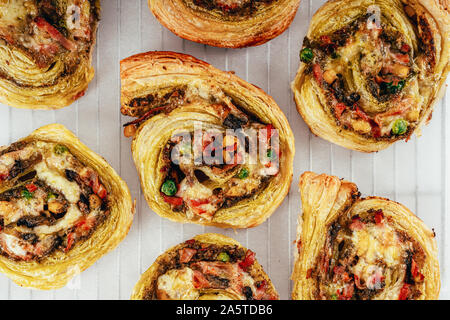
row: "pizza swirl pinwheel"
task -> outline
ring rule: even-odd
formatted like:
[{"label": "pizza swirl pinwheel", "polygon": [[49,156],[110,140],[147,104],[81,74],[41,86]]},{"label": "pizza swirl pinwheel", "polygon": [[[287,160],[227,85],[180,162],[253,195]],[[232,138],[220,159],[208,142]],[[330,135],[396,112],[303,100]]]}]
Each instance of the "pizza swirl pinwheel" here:
[{"label": "pizza swirl pinwheel", "polygon": [[136,300],[278,300],[278,295],[273,285],[261,266],[255,259],[255,253],[248,249],[244,248],[236,241],[226,236],[211,233],[197,236],[168,250],[156,259],[152,265],[141,277],[134,289],[131,299]]},{"label": "pizza swirl pinwheel", "polygon": [[367,300],[371,299],[394,300],[410,300],[437,299],[440,291],[440,275],[434,231],[428,229],[421,220],[401,204],[379,197],[360,198],[360,194],[355,184],[341,180],[337,177],[306,172],[300,177],[300,189],[303,214],[299,222],[297,245],[298,249],[293,275],[294,287],[292,294],[293,299],[306,300],[318,299],[329,300]]},{"label": "pizza swirl pinwheel", "polygon": [[409,139],[413,133],[420,134],[420,129],[431,117],[434,105],[444,92],[446,78],[449,70],[450,44],[450,17],[445,2],[434,0],[333,0],[328,2],[314,15],[300,54],[301,63],[295,80],[292,85],[298,110],[314,134],[344,147],[358,151],[371,152],[382,150],[398,140]]},{"label": "pizza swirl pinwheel", "polygon": [[127,234],[133,219],[134,208],[127,185],[105,161],[82,144],[75,135],[62,126],[54,124],[42,127],[27,137],[6,147],[0,147],[0,271],[9,277],[20,286],[42,289],[55,289],[64,286],[70,279],[90,266],[103,255],[116,247]]},{"label": "pizza swirl pinwheel", "polygon": [[[140,177],[142,188],[149,206],[158,214],[177,222],[186,222],[223,227],[244,228],[253,227],[265,221],[281,203],[289,190],[292,177],[293,156],[295,151],[293,135],[286,118],[273,99],[260,89],[245,82],[231,73],[218,70],[210,65],[191,56],[172,52],[151,52],[129,57],[121,62],[122,97],[122,113],[138,118],[125,126],[125,136],[133,136],[132,149],[134,161]],[[204,157],[209,152],[211,158]]]},{"label": "pizza swirl pinwheel", "polygon": [[91,65],[92,53],[96,37],[96,32],[99,19],[100,0],[0,0],[0,102],[14,107],[34,109],[58,109],[69,105],[83,95],[94,75],[94,70]]},{"label": "pizza swirl pinwheel", "polygon": [[167,28],[182,38],[209,45],[219,47],[237,48],[260,45],[278,36],[288,28],[294,18],[301,0],[148,0],[149,7],[157,19]]}]

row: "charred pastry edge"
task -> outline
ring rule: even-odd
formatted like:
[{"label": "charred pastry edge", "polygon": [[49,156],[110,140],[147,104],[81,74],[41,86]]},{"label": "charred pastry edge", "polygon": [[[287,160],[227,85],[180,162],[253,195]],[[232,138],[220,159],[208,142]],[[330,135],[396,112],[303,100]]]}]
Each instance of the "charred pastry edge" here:
[{"label": "charred pastry edge", "polygon": [[[131,300],[144,300],[150,297],[155,298],[154,292],[150,292],[150,290],[155,289],[157,280],[162,274],[159,273],[159,268],[164,265],[164,261],[176,255],[179,249],[185,246],[185,242],[170,248],[160,255],[155,261],[141,276],[134,288],[131,296]],[[211,233],[199,235],[191,239],[197,242],[210,245],[225,246],[235,246],[239,249],[243,249],[246,253],[246,248],[242,247],[240,243],[231,238],[219,234]],[[264,280],[266,282],[267,288],[266,292],[270,293],[278,297],[278,294],[270,279],[256,259],[248,273],[254,278],[258,278],[258,281]]]},{"label": "charred pastry edge", "polygon": [[[223,20],[206,13],[206,9],[200,10],[195,10],[186,4],[184,0],[169,0],[164,2],[157,0],[148,0],[149,7],[153,14],[164,26],[177,35],[182,38],[211,46],[229,48],[240,48],[260,45],[276,37],[285,31],[289,26],[293,20],[298,9],[301,0],[278,0],[270,4],[265,8],[256,12],[250,19],[233,21]],[[178,19],[181,15],[184,19]]]},{"label": "charred pastry edge", "polygon": [[424,252],[425,260],[421,273],[425,275],[424,289],[420,299],[434,300],[439,297],[440,285],[440,273],[436,240],[434,231],[429,229],[421,220],[402,204],[385,198],[373,196],[362,198],[356,184],[325,174],[318,174],[311,172],[305,172],[301,175],[299,185],[302,203],[302,214],[298,216],[298,221],[294,268],[291,278],[294,282],[292,294],[292,300],[311,300],[316,298],[316,280],[308,276],[317,263],[317,258],[325,244],[326,238],[324,234],[328,235],[329,228],[338,217],[352,209],[353,205],[363,209],[377,208],[383,210],[384,216],[390,220],[394,228],[406,234],[412,241],[417,243]]},{"label": "charred pastry edge", "polygon": [[[153,164],[155,158],[147,158],[152,149],[144,137],[154,126],[154,119],[159,117],[158,122],[165,115],[159,115],[148,120],[139,127],[133,138],[132,147],[134,161],[139,173],[143,192],[150,207],[159,215],[174,221],[184,223],[194,223],[225,228],[248,228],[257,226],[266,220],[281,203],[287,194],[292,180],[293,158],[295,152],[294,137],[287,120],[285,116],[273,99],[259,88],[244,81],[230,72],[221,71],[205,62],[188,55],[172,52],[149,52],[135,55],[121,61],[121,112],[126,115],[130,111],[129,102],[137,96],[145,96],[145,92],[150,92],[145,88],[167,83],[169,87],[178,87],[190,79],[204,80],[212,83],[217,86],[230,97],[236,100],[244,108],[246,113],[255,115],[264,123],[271,123],[279,132],[280,142],[282,155],[280,163],[280,173],[273,179],[267,188],[256,197],[242,201],[242,205],[218,211],[212,221],[192,221],[184,215],[170,210],[170,206],[164,202],[160,192],[158,180],[160,176],[158,162]],[[162,150],[168,141],[161,145],[153,141],[151,145],[158,144],[158,148]],[[266,199],[271,194],[271,200],[263,203],[262,199]],[[180,77],[171,78],[177,74],[183,75]]]},{"label": "charred pastry edge", "polygon": [[[91,4],[96,6],[93,9],[94,18],[91,24],[92,32],[89,49],[86,53],[87,60],[80,64],[70,73],[63,73],[51,83],[36,87],[32,85],[23,85],[13,78],[0,72],[0,103],[16,108],[23,109],[52,110],[60,109],[68,106],[83,96],[87,90],[90,83],[94,77],[95,71],[92,65],[93,53],[96,43],[98,25],[100,20],[100,0],[89,0]],[[69,88],[64,84],[64,93],[54,88],[61,87],[61,83],[69,82],[78,73],[82,81]],[[2,83],[2,82],[9,83],[7,90]],[[23,91],[30,91],[27,96],[23,96]],[[15,97],[20,95],[20,99]],[[84,67],[84,70],[79,69]],[[39,95],[40,91],[43,94]]]},{"label": "charred pastry edge", "polygon": [[[301,88],[304,84],[306,75],[306,64],[301,62],[295,78],[291,85],[298,111],[307,124],[313,134],[343,147],[357,151],[370,153],[382,150],[387,148],[398,140],[403,139],[408,140],[414,132],[420,137],[422,126],[428,123],[430,119],[436,103],[445,93],[445,83],[450,67],[449,61],[450,53],[450,20],[448,8],[445,7],[436,0],[396,0],[401,7],[404,15],[406,15],[404,6],[413,6],[415,10],[430,16],[436,25],[431,32],[438,35],[441,39],[440,58],[434,73],[441,75],[435,86],[430,94],[430,99],[426,105],[422,108],[420,118],[414,130],[409,129],[407,133],[398,139],[388,139],[368,137],[362,134],[357,133],[352,130],[348,130],[336,125],[334,117],[329,114],[321,104],[315,93],[311,92],[306,94],[300,92]],[[329,12],[334,12],[338,15],[350,10],[350,6],[343,6],[344,3],[357,3],[357,0],[329,0],[314,15],[310,27],[306,36],[309,38],[315,38],[312,34],[317,23],[313,23],[323,18]],[[313,112],[312,109],[318,109]],[[351,10],[355,10],[354,6]],[[310,107],[312,104],[314,108]]]},{"label": "charred pastry edge", "polygon": [[95,263],[99,258],[115,248],[125,237],[130,229],[134,214],[135,204],[132,200],[128,187],[111,166],[101,157],[92,151],[85,145],[70,131],[60,124],[52,124],[40,128],[34,131],[28,136],[17,142],[27,142],[40,140],[46,142],[51,142],[66,145],[74,156],[83,164],[90,167],[99,174],[101,180],[108,192],[110,213],[107,219],[100,225],[96,229],[87,241],[81,241],[75,244],[73,248],[66,253],[62,252],[55,252],[38,262],[34,261],[13,261],[0,255],[0,271],[10,278],[20,286],[44,290],[57,289],[66,285],[69,280]]}]

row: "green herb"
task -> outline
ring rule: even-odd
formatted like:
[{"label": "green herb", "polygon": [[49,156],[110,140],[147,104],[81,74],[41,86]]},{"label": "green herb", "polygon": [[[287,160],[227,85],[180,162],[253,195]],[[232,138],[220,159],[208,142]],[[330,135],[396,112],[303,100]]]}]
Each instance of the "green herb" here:
[{"label": "green herb", "polygon": [[392,133],[395,135],[402,135],[406,133],[408,129],[408,123],[406,120],[402,119],[397,119],[393,124],[392,129]]},{"label": "green herb", "polygon": [[275,152],[271,149],[270,148],[267,152],[267,157],[271,160],[275,159]]},{"label": "green herb", "polygon": [[334,295],[331,295],[331,300],[337,300],[338,298],[336,294],[332,294]]},{"label": "green herb", "polygon": [[33,193],[29,192],[28,190],[24,189],[21,193],[22,197],[28,200],[32,199],[33,197]]},{"label": "green herb", "polygon": [[302,62],[307,63],[311,62],[314,56],[313,51],[309,48],[305,48],[301,50],[300,54],[300,58]]},{"label": "green herb", "polygon": [[217,259],[223,262],[228,262],[230,259],[229,255],[225,252],[221,252],[218,256]]},{"label": "green herb", "polygon": [[387,83],[382,83],[381,89],[387,93],[394,94],[395,94],[401,91],[404,87],[406,83],[406,81],[404,80],[400,80],[397,85],[394,85],[393,82]]},{"label": "green herb", "polygon": [[61,155],[68,151],[68,148],[66,146],[58,144],[54,148],[54,153],[58,155]]},{"label": "green herb", "polygon": [[174,181],[169,179],[164,182],[161,188],[161,192],[168,196],[174,196],[177,192],[177,187]]},{"label": "green herb", "polygon": [[244,179],[248,177],[249,175],[249,170],[246,168],[242,168],[239,173],[238,176],[239,179]]}]

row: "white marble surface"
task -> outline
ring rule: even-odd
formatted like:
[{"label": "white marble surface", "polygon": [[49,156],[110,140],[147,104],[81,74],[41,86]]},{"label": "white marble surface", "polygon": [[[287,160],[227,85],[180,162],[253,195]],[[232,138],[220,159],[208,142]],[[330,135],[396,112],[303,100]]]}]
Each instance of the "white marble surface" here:
[{"label": "white marble surface", "polygon": [[[14,109],[0,104],[0,145],[9,144],[43,125],[56,122],[63,124],[76,133],[84,143],[107,159],[126,181],[137,203],[137,212],[130,233],[117,249],[102,258],[63,289],[52,291],[39,291],[20,288],[0,273],[0,299],[129,299],[134,284],[159,254],[171,246],[204,232],[218,232],[233,237],[257,253],[257,258],[270,276],[283,299],[289,299],[292,285],[290,279],[292,269],[295,232],[301,205],[297,185],[299,176],[305,169],[334,174],[357,183],[363,195],[378,195],[399,201],[407,206],[436,231],[440,255],[442,287],[441,298],[450,298],[450,253],[448,248],[450,244],[450,165],[450,116],[448,95],[438,104],[430,125],[424,128],[422,138],[412,138],[408,143],[400,142],[385,151],[368,155],[344,149],[312,135],[296,110],[289,87],[298,66],[298,53],[311,16],[325,0],[303,0],[296,17],[290,28],[279,37],[259,47],[235,50],[214,48],[183,40],[161,26],[148,10],[147,0],[103,0],[97,47],[94,57],[96,76],[85,96],[71,106],[57,111],[37,111]],[[130,149],[130,140],[123,137],[121,125],[128,120],[120,114],[119,60],[133,54],[151,50],[170,50],[188,53],[206,61],[221,69],[235,71],[237,75],[260,87],[273,96],[288,118],[296,138],[296,154],[294,166],[294,177],[290,194],[272,217],[265,223],[253,229],[237,231],[174,223],[161,218],[150,210],[141,192]]]}]

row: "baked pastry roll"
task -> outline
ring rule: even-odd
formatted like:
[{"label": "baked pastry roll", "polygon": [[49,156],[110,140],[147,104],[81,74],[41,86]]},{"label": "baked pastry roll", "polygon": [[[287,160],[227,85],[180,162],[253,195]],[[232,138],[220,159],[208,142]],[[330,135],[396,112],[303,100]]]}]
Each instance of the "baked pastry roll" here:
[{"label": "baked pastry roll", "polygon": [[0,0],[0,102],[14,107],[34,109],[55,109],[64,107],[69,105],[83,95],[94,75],[94,70],[91,64],[91,56],[94,45],[99,18],[100,0]]},{"label": "baked pastry roll", "polygon": [[223,235],[210,233],[197,236],[168,250],[157,258],[150,268],[143,274],[134,289],[131,299],[136,300],[278,300],[278,295],[269,278],[255,258],[255,253],[243,247],[236,241]]},{"label": "baked pastry roll", "polygon": [[132,149],[133,158],[140,177],[143,192],[150,207],[161,216],[179,222],[187,222],[220,227],[245,228],[256,226],[265,221],[281,203],[287,194],[291,183],[294,151],[294,138],[287,120],[273,99],[260,89],[242,80],[231,73],[218,70],[210,65],[191,56],[172,52],[150,52],[129,57],[121,62],[121,110],[123,114],[138,118],[127,124],[124,131],[126,136],[133,136]]},{"label": "baked pastry roll", "polygon": [[437,299],[440,291],[440,275],[434,231],[429,230],[422,221],[401,204],[379,197],[360,198],[360,194],[355,184],[341,180],[337,177],[306,172],[300,177],[300,188],[303,211],[298,230],[298,249],[292,278],[294,282],[292,299],[307,300],[316,299],[339,300],[361,299],[406,300]]},{"label": "baked pastry roll", "polygon": [[61,125],[54,124],[45,126],[33,132],[27,137],[6,147],[0,147],[0,271],[21,286],[43,289],[54,289],[62,287],[73,277],[90,266],[103,255],[116,247],[127,234],[132,222],[134,209],[128,187],[109,164],[79,141],[77,137]]},{"label": "baked pastry roll", "polygon": [[435,102],[441,97],[445,89],[444,85],[449,69],[450,35],[450,19],[446,2],[434,0],[344,0],[340,1],[329,1],[314,15],[300,54],[301,63],[296,78],[292,85],[298,110],[314,134],[341,146],[358,151],[371,152],[382,150],[398,140],[408,140],[414,132],[419,135],[421,126],[430,120]]},{"label": "baked pastry roll", "polygon": [[149,7],[156,18],[166,27],[177,35],[185,39],[217,47],[237,48],[260,45],[278,36],[288,28],[294,18],[301,0],[148,0]]}]

